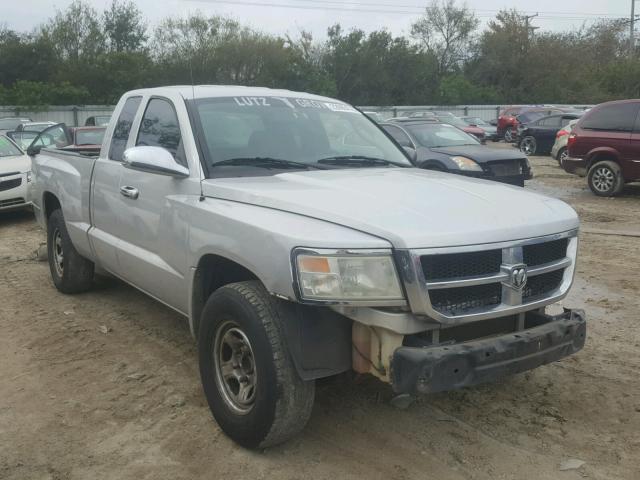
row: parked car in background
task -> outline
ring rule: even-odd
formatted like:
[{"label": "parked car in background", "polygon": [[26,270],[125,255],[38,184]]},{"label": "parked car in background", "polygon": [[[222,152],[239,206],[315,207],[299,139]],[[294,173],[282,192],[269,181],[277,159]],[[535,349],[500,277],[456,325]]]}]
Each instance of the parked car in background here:
[{"label": "parked car in background", "polygon": [[420,168],[448,172],[468,176],[488,179],[520,186],[524,186],[524,182],[532,177],[527,157],[514,150],[494,149],[481,145],[476,137],[472,136],[449,124],[416,119],[409,122],[381,124],[382,128],[409,152],[414,164]]},{"label": "parked car in background", "polygon": [[29,117],[5,117],[0,119],[0,134],[10,131],[15,131],[21,124],[28,123],[32,121]]},{"label": "parked car in background", "polygon": [[57,124],[52,121],[46,121],[42,122],[34,122],[22,123],[14,130],[19,132],[24,130],[41,132],[51,126]]},{"label": "parked car in background", "polygon": [[468,124],[452,114],[439,113],[438,115],[426,116],[422,118],[398,117],[387,120],[388,122],[399,123],[404,123],[418,121],[422,121],[448,124],[456,127],[468,134],[472,135],[481,142],[485,142],[485,136],[484,132],[481,128],[468,125]]},{"label": "parked car in background", "polygon": [[568,154],[567,143],[568,139],[573,127],[577,122],[579,120],[572,120],[566,125],[557,132],[555,141],[551,151],[551,156],[557,160],[561,167]]},{"label": "parked car in background", "polygon": [[111,115],[98,115],[94,116],[89,116],[85,122],[85,126],[108,126],[109,123],[111,118]]},{"label": "parked car in background", "polygon": [[[518,131],[518,145],[521,151],[527,155],[541,155],[548,154],[551,150],[555,141],[557,133],[564,127],[568,125],[571,121],[579,119],[583,113],[561,113],[542,117],[523,125],[523,129]],[[518,117],[527,115],[526,113]]]},{"label": "parked car in background", "polygon": [[106,127],[101,127],[79,127],[71,128],[70,131],[71,140],[69,145],[62,147],[64,150],[78,152],[78,153],[98,155],[100,152],[106,130]]},{"label": "parked car in background", "polygon": [[522,118],[524,124],[543,116],[563,112],[558,108],[550,106],[518,106],[516,107],[508,107],[499,114],[497,126],[499,136],[509,143],[515,141],[517,132],[518,122],[517,117],[525,113],[532,114]]},{"label": "parked car in background", "polygon": [[363,111],[362,113],[373,120],[374,122],[379,123],[385,120],[383,118],[378,112],[372,111]]},{"label": "parked car in background", "polygon": [[600,104],[588,111],[574,126],[567,142],[568,154],[562,164],[565,171],[587,177],[588,184],[593,193],[599,196],[613,196],[622,192],[625,183],[640,180],[640,121],[639,117],[640,100],[624,100]]},{"label": "parked car in background", "polygon": [[31,206],[31,193],[32,183],[31,160],[10,138],[5,135],[0,135],[0,211],[27,208]]},{"label": "parked car in background", "polygon": [[461,119],[470,126],[480,128],[484,131],[486,139],[494,141],[498,141],[499,139],[496,126],[489,123],[478,117],[468,116],[466,117],[461,117]]}]

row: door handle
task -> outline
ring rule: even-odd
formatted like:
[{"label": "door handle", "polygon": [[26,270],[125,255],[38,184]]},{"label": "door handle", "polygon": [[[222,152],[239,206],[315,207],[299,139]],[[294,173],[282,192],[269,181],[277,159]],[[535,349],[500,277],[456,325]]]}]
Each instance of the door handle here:
[{"label": "door handle", "polygon": [[137,188],[129,186],[121,186],[120,188],[120,192],[123,196],[136,200],[139,196],[139,191]]}]

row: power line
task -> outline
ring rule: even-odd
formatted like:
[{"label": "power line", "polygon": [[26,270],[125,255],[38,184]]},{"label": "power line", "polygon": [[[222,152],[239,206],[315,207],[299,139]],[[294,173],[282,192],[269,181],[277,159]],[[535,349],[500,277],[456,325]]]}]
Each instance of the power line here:
[{"label": "power line", "polygon": [[[297,0],[299,1],[320,3],[322,5],[262,2],[247,0],[194,0],[207,3],[247,6],[257,6],[290,9],[343,11],[353,13],[376,13],[410,15],[416,15],[424,12],[424,7],[407,5],[399,6],[401,5],[380,4],[360,2],[347,2],[312,0]],[[607,14],[586,13],[581,16],[561,16],[554,12],[549,12],[536,18],[540,20],[575,21],[597,20],[604,17],[611,20],[620,19],[626,17],[606,17]],[[472,10],[478,18],[494,18],[496,15],[481,13],[475,13],[481,10]],[[385,7],[391,8],[359,8],[367,5]],[[415,8],[420,10],[402,10],[397,8]],[[492,10],[482,10],[487,12],[492,12]],[[357,8],[348,8],[349,5]],[[496,13],[500,12],[493,10]]]}]

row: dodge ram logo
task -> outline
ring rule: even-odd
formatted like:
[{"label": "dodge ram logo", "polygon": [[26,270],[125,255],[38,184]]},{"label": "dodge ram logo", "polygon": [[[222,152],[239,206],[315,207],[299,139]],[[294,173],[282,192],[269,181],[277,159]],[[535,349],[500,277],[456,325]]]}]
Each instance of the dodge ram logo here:
[{"label": "dodge ram logo", "polygon": [[527,282],[527,267],[523,264],[512,266],[510,272],[510,281],[511,285],[514,289],[521,290],[524,288]]}]

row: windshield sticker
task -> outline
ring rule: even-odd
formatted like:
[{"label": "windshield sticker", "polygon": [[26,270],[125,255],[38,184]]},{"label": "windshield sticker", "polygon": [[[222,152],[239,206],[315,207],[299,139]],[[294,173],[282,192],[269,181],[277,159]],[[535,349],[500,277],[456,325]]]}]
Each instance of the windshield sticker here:
[{"label": "windshield sticker", "polygon": [[250,97],[244,96],[242,97],[232,97],[236,104],[241,107],[282,107],[282,104],[287,107],[294,109],[302,108],[303,109],[315,109],[328,110],[336,112],[359,113],[355,108],[347,104],[335,102],[327,102],[302,98],[274,97]]}]

